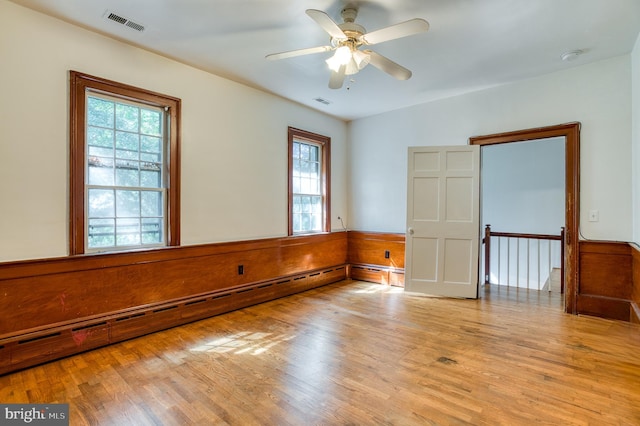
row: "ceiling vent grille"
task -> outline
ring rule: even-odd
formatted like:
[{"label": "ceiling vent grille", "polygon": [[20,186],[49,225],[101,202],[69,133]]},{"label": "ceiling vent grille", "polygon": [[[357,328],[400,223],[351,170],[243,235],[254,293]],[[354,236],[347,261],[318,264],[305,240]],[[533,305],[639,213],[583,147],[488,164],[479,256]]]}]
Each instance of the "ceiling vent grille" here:
[{"label": "ceiling vent grille", "polygon": [[323,98],[319,97],[318,98],[314,98],[314,100],[320,103],[327,105],[329,105],[331,102]]},{"label": "ceiling vent grille", "polygon": [[112,21],[123,25],[140,32],[144,31],[145,28],[144,25],[138,23],[114,13],[107,10],[104,15],[107,19]]}]

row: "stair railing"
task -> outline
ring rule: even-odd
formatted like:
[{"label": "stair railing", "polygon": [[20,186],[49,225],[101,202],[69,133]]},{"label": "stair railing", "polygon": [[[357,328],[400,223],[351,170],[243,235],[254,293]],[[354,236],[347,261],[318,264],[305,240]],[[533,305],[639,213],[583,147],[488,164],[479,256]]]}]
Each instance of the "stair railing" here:
[{"label": "stair railing", "polygon": [[[515,239],[516,243],[516,286],[520,288],[520,251],[521,241],[526,240],[526,277],[527,283],[526,288],[529,289],[530,275],[530,263],[532,256],[530,252],[531,240],[537,240],[537,266],[538,290],[540,290],[541,264],[540,252],[541,248],[541,241],[550,241],[547,245],[548,249],[548,272],[550,275],[552,270],[551,249],[551,241],[560,241],[560,291],[564,294],[564,259],[565,227],[561,228],[560,235],[534,234],[495,232],[491,230],[491,225],[487,224],[485,228],[485,232],[483,242],[485,244],[484,269],[484,276],[485,284],[495,284],[504,285],[506,284],[500,282],[500,278],[501,270],[499,261],[502,257],[501,244],[502,239],[506,239],[507,243],[507,286],[510,286],[510,268],[512,264],[511,257],[511,240]],[[498,255],[498,283],[491,283],[491,257],[492,237],[498,245],[497,249]],[[549,292],[552,288],[549,284]]]}]

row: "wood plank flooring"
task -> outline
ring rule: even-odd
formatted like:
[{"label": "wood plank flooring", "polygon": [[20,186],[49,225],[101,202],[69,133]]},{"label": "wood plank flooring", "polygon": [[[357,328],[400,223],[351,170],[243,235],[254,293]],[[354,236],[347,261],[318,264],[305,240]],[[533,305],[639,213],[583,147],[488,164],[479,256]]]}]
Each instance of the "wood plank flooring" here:
[{"label": "wood plank flooring", "polygon": [[629,323],[563,314],[559,294],[492,287],[480,300],[435,299],[405,292],[401,289],[363,282],[343,281],[326,287],[168,330],[0,377],[0,403],[69,403],[71,425],[433,425],[524,425],[539,424],[586,425],[640,425],[640,327]]}]

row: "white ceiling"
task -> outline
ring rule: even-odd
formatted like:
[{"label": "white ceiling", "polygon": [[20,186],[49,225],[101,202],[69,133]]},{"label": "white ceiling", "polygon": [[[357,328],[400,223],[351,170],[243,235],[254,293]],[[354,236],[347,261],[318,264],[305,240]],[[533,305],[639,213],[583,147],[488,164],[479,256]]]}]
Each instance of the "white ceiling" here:
[{"label": "white ceiling", "polygon": [[[628,53],[632,50],[640,29],[640,0],[306,0],[11,0],[25,6],[150,50],[210,72],[289,99],[346,120],[351,120],[399,108],[519,80]],[[330,52],[273,61],[264,59],[267,54],[328,44],[329,37],[304,11],[310,8],[323,10],[338,23],[342,22],[340,12],[345,5],[355,5],[360,10],[356,21],[370,31],[417,17],[426,19],[431,25],[429,32],[370,46],[374,50],[413,71],[412,79],[405,81],[398,81],[370,65],[346,81],[341,90],[328,89],[329,71],[324,61]],[[107,10],[145,26],[145,31],[139,32],[104,18]],[[570,63],[559,59],[563,53],[577,48],[586,52]],[[330,101],[329,106],[316,102],[316,97]]]}]

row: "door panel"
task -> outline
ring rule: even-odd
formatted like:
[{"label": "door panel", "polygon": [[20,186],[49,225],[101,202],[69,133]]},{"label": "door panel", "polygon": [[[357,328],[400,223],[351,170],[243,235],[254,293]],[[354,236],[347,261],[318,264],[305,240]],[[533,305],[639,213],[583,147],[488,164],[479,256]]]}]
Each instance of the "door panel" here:
[{"label": "door panel", "polygon": [[408,172],[408,190],[405,283],[406,290],[441,296],[473,298],[477,297],[478,276],[479,220],[479,182],[480,152],[478,146],[453,146],[449,147],[409,147]]}]

